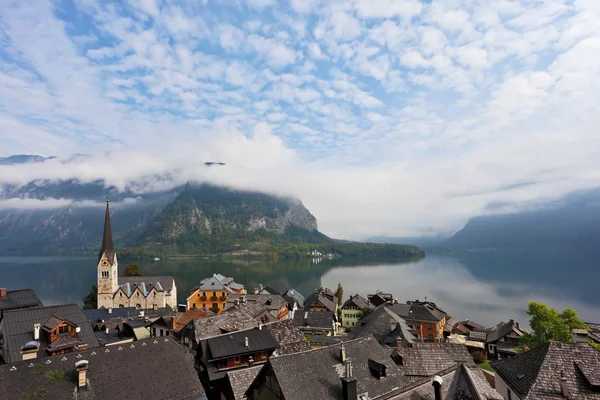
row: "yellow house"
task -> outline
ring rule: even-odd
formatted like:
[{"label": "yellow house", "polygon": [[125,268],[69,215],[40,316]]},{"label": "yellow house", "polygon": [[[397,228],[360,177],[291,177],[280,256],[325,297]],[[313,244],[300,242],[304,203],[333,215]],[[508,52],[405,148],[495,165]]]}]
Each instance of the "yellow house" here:
[{"label": "yellow house", "polygon": [[246,292],[243,285],[235,283],[232,278],[225,277],[219,274],[216,274],[211,277],[202,280],[200,286],[192,289],[191,294],[187,299],[187,310],[194,309],[206,309],[217,313],[221,313],[225,309],[225,305],[230,294],[245,294]]},{"label": "yellow house", "polygon": [[363,316],[366,313],[370,312],[373,308],[369,301],[362,297],[357,294],[355,295],[351,295],[349,299],[342,305],[341,310],[341,323],[344,328],[353,328]]}]

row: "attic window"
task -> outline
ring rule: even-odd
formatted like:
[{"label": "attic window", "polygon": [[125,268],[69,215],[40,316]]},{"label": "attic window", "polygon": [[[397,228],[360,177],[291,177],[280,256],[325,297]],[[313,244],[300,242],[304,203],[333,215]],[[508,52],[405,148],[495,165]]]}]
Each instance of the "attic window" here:
[{"label": "attic window", "polygon": [[373,376],[380,380],[385,378],[386,376],[386,371],[387,367],[386,365],[371,359],[368,359],[368,365],[369,369]]}]

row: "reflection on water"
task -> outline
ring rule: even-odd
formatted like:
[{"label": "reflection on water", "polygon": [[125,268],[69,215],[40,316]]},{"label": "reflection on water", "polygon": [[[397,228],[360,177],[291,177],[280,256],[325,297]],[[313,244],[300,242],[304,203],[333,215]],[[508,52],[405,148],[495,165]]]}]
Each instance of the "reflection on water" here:
[{"label": "reflection on water", "polygon": [[[180,303],[184,303],[190,289],[202,279],[215,273],[231,276],[251,290],[260,284],[269,285],[280,291],[293,287],[305,295],[322,285],[334,289],[338,282],[342,283],[346,297],[353,293],[367,294],[379,289],[393,294],[401,301],[427,298],[435,302],[453,316],[472,319],[488,326],[512,318],[528,320],[522,311],[530,300],[540,301],[561,309],[567,307],[575,308],[586,320],[600,321],[600,306],[595,288],[600,280],[600,270],[594,267],[597,258],[587,254],[508,252],[479,252],[453,255],[431,255],[417,262],[325,260],[315,266],[309,261],[269,264],[261,262],[194,260],[164,260],[139,264],[145,275],[174,275],[177,283]],[[11,289],[32,287],[46,305],[71,302],[80,303],[96,280],[95,258],[79,257],[0,257],[0,286]],[[121,269],[126,265],[122,260]]]}]

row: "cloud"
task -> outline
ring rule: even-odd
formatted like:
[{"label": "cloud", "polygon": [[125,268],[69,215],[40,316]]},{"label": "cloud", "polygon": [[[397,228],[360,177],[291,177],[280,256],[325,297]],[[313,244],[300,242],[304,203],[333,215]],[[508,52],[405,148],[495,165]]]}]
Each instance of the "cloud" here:
[{"label": "cloud", "polygon": [[[0,184],[22,184],[36,179],[93,181],[102,179],[121,190],[132,188],[139,193],[162,189],[193,179],[296,195],[315,213],[324,232],[334,236],[359,238],[380,232],[409,234],[430,226],[440,231],[456,230],[471,216],[487,212],[490,204],[518,204],[558,197],[571,190],[597,186],[600,182],[598,160],[600,112],[600,43],[598,2],[546,2],[482,0],[476,2],[357,0],[340,2],[302,1],[189,2],[88,0],[75,3],[40,0],[33,9],[18,1],[7,4],[0,17],[0,156],[24,153],[61,156],[42,165],[0,166]],[[507,191],[492,190],[523,181],[541,182]],[[206,170],[203,161],[226,161],[227,168]],[[66,162],[77,152],[91,155]],[[476,193],[457,200],[455,193]]]}]

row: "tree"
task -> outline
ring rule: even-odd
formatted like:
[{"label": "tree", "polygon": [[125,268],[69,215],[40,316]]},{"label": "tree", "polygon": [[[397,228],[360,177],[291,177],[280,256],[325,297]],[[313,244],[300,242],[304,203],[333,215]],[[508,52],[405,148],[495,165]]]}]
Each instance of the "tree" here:
[{"label": "tree", "polygon": [[339,282],[336,290],[334,294],[337,298],[337,302],[338,306],[340,306],[342,305],[343,295],[343,288],[341,284]]},{"label": "tree", "polygon": [[83,298],[83,308],[86,309],[94,309],[98,308],[97,305],[97,296],[98,290],[97,285],[93,285],[90,290],[89,294],[84,297]]},{"label": "tree", "polygon": [[128,277],[144,276],[141,270],[138,265],[139,264],[132,263],[128,264],[127,263],[123,276]]},{"label": "tree", "polygon": [[541,346],[551,341],[568,342],[573,342],[572,329],[588,329],[585,323],[579,319],[576,311],[570,308],[565,309],[561,314],[556,309],[548,307],[547,305],[535,302],[529,302],[526,312],[531,318],[529,322],[532,332],[526,333],[523,337],[523,344],[529,348],[533,348]]}]

